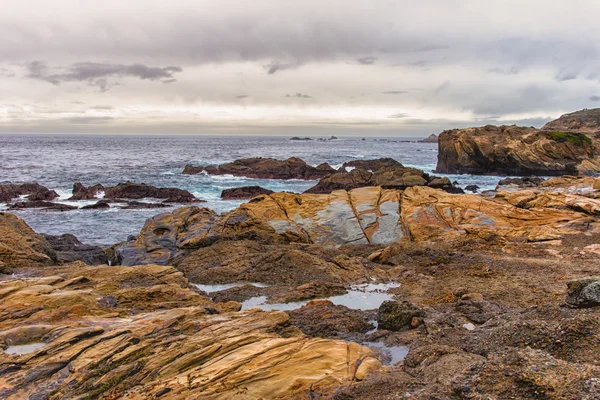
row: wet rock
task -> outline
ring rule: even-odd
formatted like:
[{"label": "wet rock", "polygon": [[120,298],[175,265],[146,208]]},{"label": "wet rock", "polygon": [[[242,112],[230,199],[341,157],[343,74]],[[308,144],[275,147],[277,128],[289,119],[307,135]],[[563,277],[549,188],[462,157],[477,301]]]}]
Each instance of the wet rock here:
[{"label": "wet rock", "polygon": [[340,305],[334,305],[330,300],[314,300],[299,309],[288,312],[292,324],[298,327],[304,333],[312,337],[335,338],[347,338],[350,334],[361,333],[365,333],[375,327],[369,321],[368,314],[362,311],[356,310]]},{"label": "wet rock", "polygon": [[137,201],[127,201],[127,205],[119,207],[122,209],[149,209],[162,208],[166,208],[170,207],[170,204],[160,203],[141,202]]},{"label": "wet rock", "polygon": [[105,198],[110,199],[139,199],[148,198],[165,199],[164,202],[184,203],[188,203],[196,201],[196,198],[189,192],[185,190],[177,188],[160,188],[144,184],[138,184],[130,182],[125,182],[113,187],[104,187]]},{"label": "wet rock", "polygon": [[237,160],[231,163],[222,164],[217,167],[211,166],[198,166],[186,165],[183,172],[185,174],[194,174],[205,173],[219,175],[230,174],[236,176],[242,176],[259,179],[302,179],[306,180],[319,179],[336,171],[327,164],[323,164],[317,168],[310,165],[298,158],[294,157],[284,160],[279,160],[259,157]]},{"label": "wet rock", "polygon": [[89,187],[84,186],[81,182],[76,182],[73,186],[72,193],[72,197],[69,198],[69,200],[90,200],[96,198],[100,192],[104,191],[104,187],[100,184]]},{"label": "wet rock", "polygon": [[240,187],[228,189],[223,190],[221,194],[221,198],[225,200],[231,200],[250,199],[262,194],[268,195],[274,193],[272,190],[266,189],[259,186],[246,186],[244,187]]},{"label": "wet rock", "polygon": [[37,183],[28,183],[24,184],[0,184],[0,202],[7,202],[24,195],[28,195],[28,199],[33,200],[52,200],[59,197],[57,193]]},{"label": "wet rock", "polygon": [[14,203],[9,206],[9,210],[13,210],[32,209],[30,208],[38,209],[42,209],[50,211],[69,211],[77,209],[79,207],[69,205],[51,202],[45,201],[25,201],[21,202]]},{"label": "wet rock", "polygon": [[570,306],[580,308],[600,306],[600,277],[591,277],[570,281],[567,285],[568,288],[567,293],[566,304]]},{"label": "wet rock", "polygon": [[473,193],[477,193],[477,191],[481,188],[477,185],[472,184],[474,185],[469,185],[465,186],[465,191],[469,191]]},{"label": "wet rock", "polygon": [[502,307],[495,303],[484,300],[479,292],[475,294],[469,293],[462,296],[461,300],[458,301],[455,306],[455,310],[462,314],[470,320],[478,324],[482,324],[505,310]]},{"label": "wet rock", "polygon": [[99,200],[99,201],[93,204],[81,207],[81,209],[105,209],[110,208],[109,201],[107,200]]},{"label": "wet rock", "polygon": [[600,161],[597,157],[592,140],[583,133],[571,132],[543,131],[533,128],[510,126],[488,126],[476,128],[456,129],[442,132],[439,136],[439,146],[438,161],[436,169],[437,173],[496,175],[547,175],[558,176],[567,174],[590,173],[600,172]]},{"label": "wet rock", "polygon": [[425,315],[424,311],[420,308],[406,301],[384,301],[379,308],[378,315],[378,329],[384,329],[393,331],[397,331],[411,327],[412,318],[423,318]]},{"label": "wet rock", "polygon": [[42,236],[46,239],[52,248],[56,253],[58,259],[63,262],[71,262],[80,260],[89,265],[107,264],[108,260],[107,255],[101,247],[83,244],[73,234],[65,234],[57,236],[43,234]]}]

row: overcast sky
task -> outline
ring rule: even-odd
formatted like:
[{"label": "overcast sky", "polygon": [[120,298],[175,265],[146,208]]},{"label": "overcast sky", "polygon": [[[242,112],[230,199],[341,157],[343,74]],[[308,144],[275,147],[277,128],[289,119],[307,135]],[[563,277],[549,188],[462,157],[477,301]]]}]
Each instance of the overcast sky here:
[{"label": "overcast sky", "polygon": [[394,135],[421,136],[456,127],[509,123],[538,126],[564,113],[584,108],[600,107],[600,1],[594,0],[455,0],[385,1],[319,0],[151,1],[147,0],[101,1],[0,0],[0,132],[71,132],[281,134],[336,134],[384,136]]}]

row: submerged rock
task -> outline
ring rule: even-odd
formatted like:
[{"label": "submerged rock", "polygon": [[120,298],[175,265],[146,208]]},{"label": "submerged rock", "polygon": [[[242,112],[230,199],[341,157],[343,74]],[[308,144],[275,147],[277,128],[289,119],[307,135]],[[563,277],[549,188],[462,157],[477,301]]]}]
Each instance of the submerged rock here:
[{"label": "submerged rock", "polygon": [[243,186],[245,187],[240,187],[228,189],[223,190],[221,194],[221,198],[225,200],[231,200],[250,199],[262,194],[268,195],[274,193],[272,190],[266,189],[259,186]]},{"label": "submerged rock", "polygon": [[109,201],[107,200],[99,200],[99,201],[93,204],[81,207],[81,209],[105,209],[110,208]]},{"label": "submerged rock", "polygon": [[34,208],[37,209],[42,209],[52,211],[67,211],[74,210],[78,208],[77,206],[68,205],[64,204],[51,202],[47,201],[24,201],[11,204],[10,203],[9,210],[17,210]]},{"label": "submerged rock", "polygon": [[589,277],[591,278],[586,278],[575,280],[568,282],[568,289],[567,293],[566,304],[570,306],[580,308],[600,306],[600,277]]},{"label": "submerged rock", "polygon": [[319,179],[336,171],[326,163],[314,167],[308,164],[299,158],[293,157],[286,160],[278,160],[271,158],[266,158],[258,157],[238,160],[217,166],[198,166],[186,165],[182,174],[192,174],[207,173],[213,175],[219,175],[230,174],[236,176],[241,176],[259,179],[301,179],[306,180]]}]

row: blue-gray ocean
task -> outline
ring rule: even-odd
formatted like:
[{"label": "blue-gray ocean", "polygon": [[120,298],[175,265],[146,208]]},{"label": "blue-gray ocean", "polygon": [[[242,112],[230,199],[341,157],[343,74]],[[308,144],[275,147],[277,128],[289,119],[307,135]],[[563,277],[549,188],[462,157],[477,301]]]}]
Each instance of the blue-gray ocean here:
[{"label": "blue-gray ocean", "polygon": [[[344,138],[328,141],[290,141],[288,137],[209,136],[171,135],[19,135],[2,134],[0,138],[0,183],[15,183],[36,182],[55,190],[62,196],[55,201],[82,206],[96,201],[69,202],[73,183],[79,181],[86,185],[100,184],[111,185],[126,181],[165,187],[176,187],[188,190],[207,203],[199,204],[221,213],[237,206],[241,202],[220,200],[220,194],[223,189],[241,186],[258,185],[277,191],[301,192],[314,185],[317,181],[285,180],[261,180],[228,176],[186,175],[180,174],[185,164],[220,164],[238,159],[258,156],[284,159],[294,156],[314,165],[327,162],[337,169],[345,161],[386,157],[394,158],[403,164],[430,172],[435,168],[437,157],[437,144],[406,142],[418,138]],[[52,234],[72,233],[85,243],[104,245],[112,245],[139,231],[146,219],[168,209],[126,210],[111,208],[106,210],[77,210],[62,212],[27,210],[14,212],[38,232]],[[477,184],[482,190],[493,189],[501,177],[461,175],[449,175],[450,179],[462,185]],[[5,204],[0,204],[0,210],[6,209]]]}]

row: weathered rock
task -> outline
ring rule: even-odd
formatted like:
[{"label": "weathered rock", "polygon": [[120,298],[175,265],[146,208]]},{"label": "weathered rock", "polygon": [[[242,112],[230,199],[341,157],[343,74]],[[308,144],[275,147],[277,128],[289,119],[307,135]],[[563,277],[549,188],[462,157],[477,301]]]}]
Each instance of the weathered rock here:
[{"label": "weathered rock", "polygon": [[186,165],[183,172],[185,174],[193,174],[206,173],[216,175],[230,174],[236,176],[243,176],[251,178],[264,179],[303,179],[307,180],[318,179],[336,171],[327,164],[322,164],[318,167],[314,167],[306,163],[301,159],[293,157],[286,160],[279,160],[259,157],[239,160],[233,162],[220,165],[218,167],[210,166],[198,166]]},{"label": "weathered rock", "polygon": [[84,186],[81,182],[77,182],[73,184],[72,196],[68,200],[90,200],[96,198],[100,192],[104,191],[104,187],[100,184],[89,187]]},{"label": "weathered rock", "polygon": [[515,185],[521,187],[536,187],[545,180],[544,178],[529,176],[531,177],[513,178],[507,178],[503,179],[498,182],[498,186]]},{"label": "weathered rock", "polygon": [[137,199],[150,198],[165,199],[164,202],[185,203],[193,202],[197,199],[191,193],[185,190],[176,188],[160,188],[144,184],[138,184],[130,182],[120,183],[117,186],[104,188],[105,198],[110,199]]},{"label": "weathered rock", "polygon": [[37,183],[28,183],[24,184],[4,184],[0,185],[0,202],[7,202],[24,195],[28,195],[27,198],[31,200],[52,200],[60,196],[56,192],[45,187]]},{"label": "weathered rock", "polygon": [[221,198],[225,200],[231,200],[250,199],[262,194],[268,195],[274,193],[272,190],[266,189],[259,186],[246,186],[244,187],[240,187],[228,189],[223,190],[221,194]]},{"label": "weathered rock", "polygon": [[81,207],[81,209],[105,209],[110,208],[109,201],[107,200],[99,200],[99,201],[93,204]]},{"label": "weathered rock", "polygon": [[551,131],[556,131],[579,132],[591,135],[591,137],[597,137],[600,132],[600,109],[596,108],[597,109],[586,109],[563,115],[557,119],[547,123],[542,128],[542,130]]},{"label": "weathered rock", "polygon": [[438,136],[434,134],[432,134],[427,137],[427,138],[417,141],[420,143],[438,143]]},{"label": "weathered rock", "polygon": [[354,333],[364,333],[374,328],[367,317],[363,312],[339,305],[334,305],[331,301],[325,300],[313,300],[306,305],[296,310],[288,312],[289,313],[292,324],[300,328],[303,333],[313,337],[336,338],[342,338]]},{"label": "weathered rock", "polygon": [[43,234],[42,236],[47,240],[49,244],[56,253],[57,259],[63,262],[71,262],[80,260],[89,265],[108,264],[108,257],[102,248],[98,246],[87,245],[80,242],[73,234],[64,234],[59,236],[47,235]]},{"label": "weathered rock", "polygon": [[78,207],[70,205],[45,201],[23,201],[14,203],[9,205],[9,210],[19,210],[24,209],[37,208],[46,210],[51,211],[68,211],[77,209]]},{"label": "weathered rock", "polygon": [[594,178],[593,185],[593,189],[596,190],[600,190],[600,178],[596,178],[595,180]]},{"label": "weathered rock", "polygon": [[290,319],[285,312],[263,312],[255,309],[242,312],[228,312],[234,304],[216,304],[187,287],[187,280],[173,268],[150,265],[142,267],[78,267],[74,264],[59,275],[43,278],[11,281],[1,284],[0,288],[5,294],[0,305],[0,348],[30,342],[44,342],[44,347],[32,353],[20,355],[3,354],[0,358],[0,397],[9,399],[58,396],[66,398],[107,396],[137,398],[160,397],[182,399],[191,397],[216,399],[253,398],[310,399],[315,395],[328,396],[339,388],[378,369],[371,350],[360,345],[339,340],[305,338],[289,327]]},{"label": "weathered rock", "polygon": [[425,313],[418,307],[408,302],[404,301],[400,302],[396,301],[384,301],[379,308],[377,322],[378,320],[378,329],[385,329],[393,331],[398,331],[402,329],[411,327],[412,318],[421,318],[425,316]]},{"label": "weathered rock", "polygon": [[167,208],[171,206],[169,204],[161,203],[140,202],[138,201],[127,201],[126,205],[119,207],[122,209],[148,209],[163,208]]},{"label": "weathered rock", "polygon": [[600,306],[600,278],[596,277],[591,277],[589,278],[579,279],[568,282],[568,289],[567,293],[566,304],[570,306],[579,308]]},{"label": "weathered rock", "polygon": [[56,254],[44,237],[36,233],[21,219],[9,213],[0,213],[0,262],[4,264],[5,268],[14,268],[46,266],[55,264],[57,260]]},{"label": "weathered rock", "polygon": [[487,126],[479,128],[456,129],[442,132],[439,136],[439,151],[436,173],[461,173],[491,175],[557,175],[600,172],[600,161],[597,157],[597,153],[590,138],[581,133],[569,132],[541,131],[537,129],[513,126]]}]

